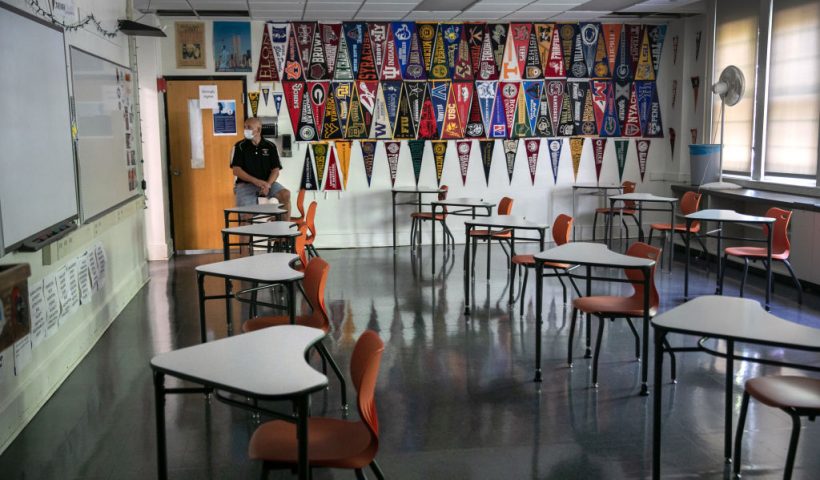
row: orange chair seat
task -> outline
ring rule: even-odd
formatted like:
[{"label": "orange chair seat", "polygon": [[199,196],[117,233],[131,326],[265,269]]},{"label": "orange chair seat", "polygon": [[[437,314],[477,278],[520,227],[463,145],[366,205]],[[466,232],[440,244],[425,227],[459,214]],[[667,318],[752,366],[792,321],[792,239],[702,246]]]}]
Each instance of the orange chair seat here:
[{"label": "orange chair seat", "polygon": [[745,389],[752,396],[766,405],[777,408],[793,408],[801,410],[809,410],[820,411],[820,379],[796,376],[768,376],[750,379],[746,382]]},{"label": "orange chair seat", "polygon": [[[372,446],[371,433],[363,422],[351,422],[339,419],[317,417],[308,419],[308,453],[310,466],[356,469],[365,467],[374,459],[376,451]],[[294,464],[298,462],[296,424],[280,420],[275,420],[264,423],[254,432],[249,445],[249,455],[252,459],[261,460],[277,464]]]},{"label": "orange chair seat", "polygon": [[[613,296],[590,296],[588,297],[583,297],[573,300],[573,307],[584,313],[595,314],[601,316],[620,316],[639,317],[643,316],[643,300],[634,296],[629,297]],[[648,315],[653,316],[657,313],[657,308],[651,307]]]},{"label": "orange chair seat", "polygon": [[[512,257],[512,263],[515,265],[522,265],[530,267],[535,267],[535,261],[533,255],[516,255]],[[549,268],[564,269],[569,269],[571,265],[562,263],[544,262],[544,266]]]},{"label": "orange chair seat", "polygon": [[[290,325],[290,319],[288,315],[282,316],[261,316],[250,319],[246,321],[242,324],[242,331],[246,333],[270,327],[286,325]],[[329,332],[329,325],[320,317],[314,319],[312,315],[295,316],[295,324],[305,326],[321,329],[327,333]]]},{"label": "orange chair seat", "polygon": [[483,237],[487,237],[491,236],[494,238],[511,238],[512,232],[511,230],[501,230],[497,231],[483,230],[470,230],[470,236]]},{"label": "orange chair seat", "polygon": [[622,210],[624,215],[637,215],[637,210],[624,208],[626,209],[621,210],[620,208],[611,208],[607,207],[605,208],[597,208],[595,213],[604,214],[609,214],[611,213],[620,214]]},{"label": "orange chair seat", "polygon": [[[668,223],[651,223],[651,229],[662,231],[667,231],[672,229]],[[679,232],[686,232],[686,224],[674,224],[674,231]],[[689,231],[691,233],[698,233],[700,230],[700,223],[696,224],[693,224]]]},{"label": "orange chair seat", "polygon": [[[763,258],[767,258],[767,249],[764,247],[729,247],[725,249],[725,254],[740,257]],[[779,260],[788,259],[789,255],[789,251],[778,253],[772,252],[772,259]]]},{"label": "orange chair seat", "polygon": [[[429,220],[433,218],[432,212],[415,212],[411,214],[411,218],[417,218],[422,219]],[[442,221],[446,218],[446,214],[440,213],[435,215],[435,220]]]}]

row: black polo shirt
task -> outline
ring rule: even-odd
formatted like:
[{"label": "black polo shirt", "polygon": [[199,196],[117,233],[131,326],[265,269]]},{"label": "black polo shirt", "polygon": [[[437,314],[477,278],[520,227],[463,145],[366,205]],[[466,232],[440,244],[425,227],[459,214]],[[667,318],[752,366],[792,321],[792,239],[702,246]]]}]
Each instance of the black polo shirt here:
[{"label": "black polo shirt", "polygon": [[[265,139],[261,140],[258,145],[254,145],[251,140],[243,139],[235,144],[232,155],[231,167],[240,167],[247,173],[256,178],[267,181],[273,169],[282,169],[276,145]],[[237,182],[244,182],[237,178]]]}]

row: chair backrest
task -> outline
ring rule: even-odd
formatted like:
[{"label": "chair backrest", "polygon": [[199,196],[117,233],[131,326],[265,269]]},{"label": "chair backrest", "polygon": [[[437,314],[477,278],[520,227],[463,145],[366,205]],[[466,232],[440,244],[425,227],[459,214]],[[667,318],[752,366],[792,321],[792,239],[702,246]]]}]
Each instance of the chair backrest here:
[{"label": "chair backrest", "polygon": [[[700,193],[689,191],[690,192],[685,192],[681,199],[680,207],[682,215],[688,215],[697,212],[699,208],[699,204],[701,200],[702,195]],[[691,228],[695,229],[699,228],[699,222],[695,220],[692,224]]]},{"label": "chair backrest", "polygon": [[316,234],[315,221],[315,214],[317,206],[317,201],[312,201],[308,207],[307,212],[305,217],[305,223],[307,226],[309,235],[306,242],[308,245],[312,245],[314,241]]},{"label": "chair backrest", "polygon": [[552,228],[552,232],[554,243],[558,246],[568,243],[570,240],[570,236],[574,220],[573,217],[561,213],[554,221]]},{"label": "chair backrest", "polygon": [[[447,198],[449,187],[446,185],[441,185],[440,187],[440,191],[438,194],[438,200],[441,201],[446,200]],[[447,212],[447,208],[445,205],[442,209],[443,213],[446,214]]]},{"label": "chair backrest", "polygon": [[[766,217],[775,218],[772,246],[772,254],[788,254],[790,250],[790,241],[788,237],[788,228],[793,211],[781,209],[776,207],[772,207],[766,211]],[[764,225],[763,230],[764,234],[768,235],[768,226]]]},{"label": "chair backrest", "polygon": [[513,199],[509,197],[503,197],[499,202],[497,209],[497,215],[510,215],[512,210],[513,204]]},{"label": "chair backrest", "polygon": [[[622,184],[622,194],[634,193],[636,189],[636,183],[629,181],[624,181]],[[636,204],[633,200],[624,202],[625,208],[632,209],[636,208]]]},{"label": "chair backrest", "polygon": [[305,219],[304,201],[306,189],[300,189],[297,195],[296,204],[296,208],[300,214],[300,218]]},{"label": "chair backrest", "polygon": [[372,330],[365,330],[357,341],[351,357],[350,371],[354,386],[357,392],[359,414],[361,419],[365,423],[377,442],[379,434],[378,416],[374,397],[376,383],[378,376],[382,354],[384,350],[384,344],[376,332]]},{"label": "chair backrest", "polygon": [[303,284],[308,301],[312,310],[311,316],[313,325],[322,325],[322,329],[329,330],[330,326],[328,313],[325,306],[324,295],[329,269],[329,264],[324,260],[319,257],[315,257],[307,263],[305,270]]},{"label": "chair backrest", "polygon": [[[651,259],[657,261],[650,270],[650,308],[658,308],[660,301],[654,278],[656,266],[661,257],[661,249],[642,242],[634,242],[628,249],[626,254],[634,257]],[[644,279],[641,271],[636,269],[626,269],[625,274],[632,283],[634,290],[633,297],[643,298],[643,283]]]},{"label": "chair backrest", "polygon": [[306,244],[307,234],[307,225],[303,223],[298,228],[300,235],[295,239],[294,246],[295,252],[299,258],[301,265],[301,271],[304,271],[308,263],[307,258]]}]

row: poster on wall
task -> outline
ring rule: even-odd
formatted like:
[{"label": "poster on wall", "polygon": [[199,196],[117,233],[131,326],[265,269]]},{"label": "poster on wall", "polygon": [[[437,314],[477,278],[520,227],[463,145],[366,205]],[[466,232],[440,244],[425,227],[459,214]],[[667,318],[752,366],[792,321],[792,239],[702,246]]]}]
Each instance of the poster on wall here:
[{"label": "poster on wall", "polygon": [[204,22],[175,22],[175,38],[176,64],[177,68],[205,68],[205,31]]},{"label": "poster on wall", "polygon": [[219,100],[217,103],[217,107],[213,112],[213,131],[214,135],[221,136],[236,135],[237,131],[236,124],[236,104],[235,100]]},{"label": "poster on wall", "polygon": [[213,47],[216,72],[252,72],[250,22],[213,21]]}]

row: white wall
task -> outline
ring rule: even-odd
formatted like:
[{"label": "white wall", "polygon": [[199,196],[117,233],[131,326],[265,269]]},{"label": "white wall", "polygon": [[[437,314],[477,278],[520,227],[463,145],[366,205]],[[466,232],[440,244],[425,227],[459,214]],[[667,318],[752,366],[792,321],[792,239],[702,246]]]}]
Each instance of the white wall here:
[{"label": "white wall", "polygon": [[[47,252],[54,255],[55,260],[48,265],[44,260],[46,252],[10,254],[0,258],[1,264],[30,263],[32,273],[29,282],[30,286],[62,267],[66,262],[97,242],[101,242],[107,254],[108,265],[107,280],[102,290],[93,294],[92,301],[82,306],[50,337],[33,350],[31,361],[15,375],[12,347],[0,353],[5,359],[5,367],[0,378],[0,452],[2,452],[31,419],[92,347],[120,312],[147,280],[147,270],[144,239],[145,222],[141,213],[142,199],[137,199],[89,224],[47,248]],[[68,43],[120,64],[129,65],[127,38],[122,35],[109,39],[102,37],[93,28],[67,34]],[[114,29],[118,18],[125,18],[126,6],[124,1],[114,2],[107,0],[75,0],[81,15],[92,11],[105,28]],[[25,11],[30,11],[24,0],[12,0],[12,4]],[[1,92],[7,96],[13,92]]]}]

